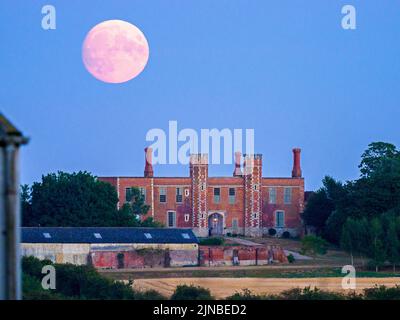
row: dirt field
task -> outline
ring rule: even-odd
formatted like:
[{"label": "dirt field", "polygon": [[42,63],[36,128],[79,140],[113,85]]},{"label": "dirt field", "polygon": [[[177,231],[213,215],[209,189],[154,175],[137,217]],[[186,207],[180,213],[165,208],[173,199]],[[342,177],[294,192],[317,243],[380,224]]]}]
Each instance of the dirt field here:
[{"label": "dirt field", "polygon": [[[309,286],[331,291],[346,292],[342,288],[341,284],[342,278],[339,277],[335,278],[326,278],[267,278],[263,279],[259,278],[175,278],[153,279],[138,279],[134,281],[134,289],[143,290],[153,289],[168,297],[172,294],[176,286],[182,284],[191,284],[208,288],[216,299],[222,299],[246,288],[257,294],[276,294],[285,290],[298,287],[303,288]],[[400,283],[400,278],[357,278],[356,283],[357,288],[356,291],[360,291],[365,288],[372,287],[376,284],[378,285],[393,286]]]}]

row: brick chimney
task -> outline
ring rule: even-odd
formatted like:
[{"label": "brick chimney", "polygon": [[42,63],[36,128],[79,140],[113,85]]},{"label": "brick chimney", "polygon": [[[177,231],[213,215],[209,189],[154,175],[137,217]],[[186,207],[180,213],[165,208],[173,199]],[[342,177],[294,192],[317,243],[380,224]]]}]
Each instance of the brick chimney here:
[{"label": "brick chimney", "polygon": [[154,174],[152,164],[152,152],[153,152],[152,148],[148,147],[144,149],[145,153],[145,164],[144,177],[148,178],[152,178]]},{"label": "brick chimney", "polygon": [[235,166],[233,174],[234,177],[238,176],[242,176],[241,163],[241,152],[235,152]]},{"label": "brick chimney", "polygon": [[301,168],[300,163],[300,157],[301,149],[299,148],[294,148],[293,151],[293,164],[292,177],[295,178],[301,178],[302,176]]}]

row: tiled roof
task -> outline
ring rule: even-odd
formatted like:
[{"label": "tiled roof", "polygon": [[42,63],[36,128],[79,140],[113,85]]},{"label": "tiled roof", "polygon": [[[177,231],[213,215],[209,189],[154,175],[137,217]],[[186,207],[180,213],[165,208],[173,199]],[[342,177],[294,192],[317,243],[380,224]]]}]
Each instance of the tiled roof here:
[{"label": "tiled roof", "polygon": [[23,227],[21,236],[22,243],[158,243],[162,244],[169,243],[198,243],[198,240],[191,229],[163,228],[131,228],[123,227],[119,228],[95,227],[32,227]]}]

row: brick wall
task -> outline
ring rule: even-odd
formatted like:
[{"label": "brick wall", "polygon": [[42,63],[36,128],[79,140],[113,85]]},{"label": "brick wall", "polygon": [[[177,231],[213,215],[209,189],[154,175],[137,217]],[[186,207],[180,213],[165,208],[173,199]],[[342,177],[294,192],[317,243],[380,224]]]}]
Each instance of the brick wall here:
[{"label": "brick wall", "polygon": [[264,265],[274,262],[287,263],[287,258],[282,248],[275,246],[199,246],[199,262],[201,266],[226,266],[234,264],[234,257],[237,257],[238,265]]},{"label": "brick wall", "polygon": [[[191,160],[189,171],[189,177],[99,177],[101,181],[109,182],[116,187],[119,198],[119,207],[125,203],[125,189],[132,187],[141,187],[146,189],[146,203],[151,207],[147,216],[141,217],[144,219],[149,216],[167,226],[168,211],[176,212],[176,227],[192,228],[198,236],[208,236],[208,216],[216,212],[223,216],[223,234],[236,232],[242,234],[259,236],[263,233],[266,234],[270,228],[276,228],[278,235],[285,231],[289,231],[294,236],[302,233],[302,223],[300,215],[304,208],[304,178],[295,176],[290,178],[268,178],[262,177],[262,160],[261,155],[253,155],[254,167],[251,172],[242,171],[248,176],[220,177],[208,177],[208,170],[207,159],[196,154]],[[276,210],[284,211],[284,226],[277,228],[276,224]],[[284,188],[291,188],[291,204],[284,204]],[[269,203],[269,189],[272,187],[276,188],[276,203]],[[229,188],[235,188],[235,204],[229,204]],[[160,188],[167,188],[166,203],[160,202]],[[220,188],[221,195],[219,204],[214,202],[214,188]],[[178,203],[176,199],[176,188],[183,188],[182,202]],[[234,218],[238,224],[238,230],[232,230]],[[296,169],[296,173],[302,172]]]}]

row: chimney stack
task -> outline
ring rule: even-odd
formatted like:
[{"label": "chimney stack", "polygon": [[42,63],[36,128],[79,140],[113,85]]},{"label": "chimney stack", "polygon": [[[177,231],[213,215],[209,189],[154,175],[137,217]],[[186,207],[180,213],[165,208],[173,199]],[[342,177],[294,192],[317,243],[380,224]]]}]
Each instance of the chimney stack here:
[{"label": "chimney stack", "polygon": [[302,174],[300,164],[300,157],[301,149],[299,148],[294,148],[293,151],[293,164],[292,177],[295,178],[301,178],[302,176]]},{"label": "chimney stack", "polygon": [[235,152],[235,168],[233,174],[234,177],[241,176],[242,176],[241,163],[241,152]]},{"label": "chimney stack", "polygon": [[152,148],[148,147],[144,149],[145,153],[145,164],[144,177],[148,178],[152,178],[154,174],[153,170],[152,161]]}]

